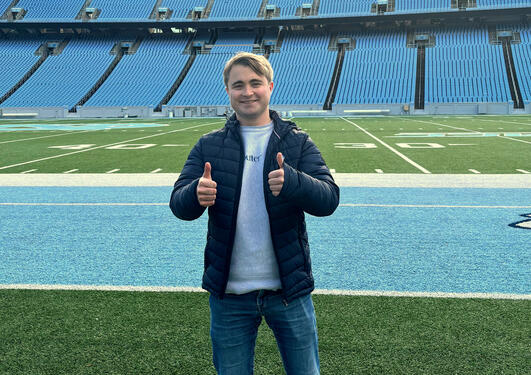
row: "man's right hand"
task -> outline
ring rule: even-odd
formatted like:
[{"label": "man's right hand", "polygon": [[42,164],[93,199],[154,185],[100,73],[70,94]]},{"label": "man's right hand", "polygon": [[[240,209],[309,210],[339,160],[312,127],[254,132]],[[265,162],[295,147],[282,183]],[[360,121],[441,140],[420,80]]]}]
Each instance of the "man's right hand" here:
[{"label": "man's right hand", "polygon": [[217,183],[212,180],[211,173],[211,164],[208,162],[206,162],[204,168],[204,172],[202,176],[199,180],[197,188],[196,193],[199,203],[203,207],[209,207],[214,205],[216,197],[217,191]]}]

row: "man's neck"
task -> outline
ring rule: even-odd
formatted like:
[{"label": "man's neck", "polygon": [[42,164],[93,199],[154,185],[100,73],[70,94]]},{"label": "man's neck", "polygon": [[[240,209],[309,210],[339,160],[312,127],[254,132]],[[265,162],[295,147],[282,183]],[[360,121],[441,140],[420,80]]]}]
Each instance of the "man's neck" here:
[{"label": "man's neck", "polygon": [[241,126],[263,126],[268,124],[272,122],[272,120],[270,116],[269,117],[269,112],[268,110],[265,114],[257,118],[253,118],[243,117],[236,114],[236,116]]}]

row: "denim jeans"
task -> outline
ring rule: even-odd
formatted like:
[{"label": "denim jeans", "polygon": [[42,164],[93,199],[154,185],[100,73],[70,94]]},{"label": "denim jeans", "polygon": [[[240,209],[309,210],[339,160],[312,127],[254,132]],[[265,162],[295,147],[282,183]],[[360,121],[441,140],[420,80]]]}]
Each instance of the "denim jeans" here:
[{"label": "denim jeans", "polygon": [[314,307],[310,294],[291,301],[285,306],[281,294],[262,290],[240,295],[232,295],[228,294],[222,299],[210,295],[211,333],[214,365],[219,375],[253,375],[254,361],[254,351],[258,329],[263,317],[274,333],[287,375],[318,375],[320,371],[318,349],[318,339]]}]

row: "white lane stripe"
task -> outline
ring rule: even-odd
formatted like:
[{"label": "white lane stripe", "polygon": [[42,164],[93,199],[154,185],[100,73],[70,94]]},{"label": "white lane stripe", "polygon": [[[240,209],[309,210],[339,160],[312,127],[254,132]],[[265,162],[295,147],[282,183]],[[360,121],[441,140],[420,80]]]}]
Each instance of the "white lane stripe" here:
[{"label": "white lane stripe", "polygon": [[37,171],[37,169],[32,169],[30,170],[25,171],[19,173],[21,174],[24,174],[31,173],[35,171]]},{"label": "white lane stripe", "polygon": [[531,174],[531,172],[530,172],[526,170],[521,169],[517,169],[515,170],[524,174]]},{"label": "white lane stripe", "polygon": [[[531,209],[531,205],[525,206],[491,205],[443,205],[421,204],[377,204],[355,203],[344,203],[339,205],[339,207],[369,207],[392,208],[461,208],[484,209]],[[165,203],[155,202],[151,203],[135,202],[95,202],[91,203],[87,202],[80,202],[76,203],[66,202],[0,202],[0,206],[110,206],[108,207],[116,206],[168,206],[170,203]]]},{"label": "white lane stripe", "polygon": [[114,169],[110,170],[104,173],[108,174],[111,174],[119,171],[121,169]]},{"label": "white lane stripe", "polygon": [[415,162],[409,158],[375,136],[369,132],[353,122],[346,119],[342,117],[339,117],[343,120],[358,128],[360,130],[390,150],[401,158],[415,167],[421,171],[426,174],[430,174],[431,172],[426,169]]},{"label": "white lane stripe", "polygon": [[26,141],[31,140],[47,138],[56,137],[67,135],[78,134],[94,131],[96,130],[88,130],[86,131],[71,131],[66,133],[50,135],[45,136],[28,138],[5,141],[0,142],[0,144],[4,144],[18,142]]},{"label": "white lane stripe", "polygon": [[159,169],[156,169],[148,173],[154,174],[159,172],[163,170],[161,168],[157,168]]},{"label": "white lane stripe", "polygon": [[67,174],[79,171],[79,169],[73,169],[71,170],[69,170],[62,173]]},{"label": "white lane stripe", "polygon": [[[497,299],[520,300],[531,300],[531,294],[491,293],[477,293],[473,292],[469,293],[437,292],[423,292],[364,290],[355,290],[315,289],[313,293],[321,295],[363,296],[390,297],[409,297],[432,298],[449,298],[472,299]],[[183,287],[175,286],[171,287],[163,286],[136,286],[90,285],[39,284],[38,284],[0,284],[0,290],[62,290],[85,291],[125,291],[129,292],[133,291],[140,292],[185,292],[206,293],[206,291],[198,287]]]},{"label": "white lane stripe", "polygon": [[531,205],[527,206],[517,206],[483,205],[441,205],[419,204],[366,204],[362,203],[358,204],[347,203],[338,205],[341,207],[372,207],[395,208],[467,208],[490,209],[531,209]]},{"label": "white lane stripe", "polygon": [[203,124],[175,130],[167,132],[155,134],[143,137],[132,139],[114,143],[90,148],[66,153],[29,161],[15,164],[6,166],[0,167],[0,170],[6,169],[22,165],[53,159],[71,155],[103,148],[116,145],[132,142],[149,138],[156,137],[173,133],[187,130],[219,123],[220,122],[213,122],[211,123]]},{"label": "white lane stripe", "polygon": [[476,174],[480,174],[482,173],[477,170],[473,169],[468,169],[468,171],[470,171],[472,173]]}]

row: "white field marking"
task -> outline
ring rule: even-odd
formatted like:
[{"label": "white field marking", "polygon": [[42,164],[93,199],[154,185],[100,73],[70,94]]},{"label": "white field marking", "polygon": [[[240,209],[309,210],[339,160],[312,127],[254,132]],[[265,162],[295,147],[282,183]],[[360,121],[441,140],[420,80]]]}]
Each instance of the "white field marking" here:
[{"label": "white field marking", "polygon": [[467,170],[475,174],[480,174],[482,173],[474,169],[469,169]]},{"label": "white field marking", "polygon": [[5,144],[9,143],[26,141],[31,140],[47,138],[53,137],[57,137],[66,135],[79,134],[83,133],[96,131],[97,130],[77,131],[73,130],[66,133],[36,137],[28,138],[5,141],[0,142],[0,144]]},{"label": "white field marking", "polygon": [[382,169],[375,169],[376,173],[381,174],[383,174],[384,173]]},{"label": "white field marking", "polygon": [[393,208],[457,208],[492,209],[531,209],[531,206],[500,206],[478,205],[440,205],[418,204],[367,204],[361,203],[359,204],[345,203],[338,206],[343,207],[370,207]]},{"label": "white field marking", "polygon": [[477,144],[448,144],[448,146],[474,146]]},{"label": "white field marking", "polygon": [[[368,187],[453,188],[508,188],[531,189],[531,174],[516,173],[510,174],[483,174],[477,175],[469,173],[465,174],[434,174],[412,173],[385,173],[381,174],[373,173],[336,173],[332,175],[339,187]],[[173,186],[180,173],[122,173],[116,174],[94,173],[74,173],[70,174],[54,173],[47,174],[39,173],[21,174],[17,173],[0,174],[0,186],[59,186],[68,187],[77,186],[84,187],[107,186],[127,186],[131,187],[154,186],[166,187]]]},{"label": "white field marking", "polygon": [[481,121],[495,122],[498,123],[502,122],[505,123],[509,123],[513,124],[522,125],[531,126],[531,123],[524,123],[513,121],[501,120],[497,120],[481,119]]},{"label": "white field marking", "polygon": [[456,127],[439,123],[430,121],[425,121],[421,120],[411,119],[408,118],[408,120],[425,123],[429,124],[442,126],[445,127],[454,129],[467,131],[470,132],[479,133],[479,132],[472,130],[464,128]]},{"label": "white field marking", "polygon": [[157,168],[159,169],[156,169],[150,172],[150,173],[155,174],[153,173],[157,173],[163,170],[161,168]]},{"label": "white field marking", "polygon": [[19,173],[24,174],[30,173],[36,171],[37,171],[37,169],[32,169],[25,171]]},{"label": "white field marking", "polygon": [[213,122],[211,123],[203,124],[175,130],[170,131],[162,133],[154,134],[143,137],[128,140],[114,143],[76,151],[66,153],[39,159],[29,161],[15,164],[6,166],[0,167],[0,170],[6,169],[18,166],[52,159],[71,155],[103,148],[116,145],[132,142],[140,140],[174,133],[209,125],[216,124],[220,122]]},{"label": "white field marking", "polygon": [[531,142],[530,141],[526,141],[519,139],[514,138],[505,136],[498,136],[498,138],[507,139],[508,139],[524,143],[529,144],[531,144]]},{"label": "white field marking", "polygon": [[190,145],[187,144],[165,144],[160,146],[164,147],[185,147]]},{"label": "white field marking", "polygon": [[[326,289],[315,289],[312,293],[320,295],[353,296],[395,297],[437,298],[481,299],[531,300],[531,294],[490,293],[459,293],[443,292],[391,291],[369,290],[348,290]],[[54,290],[87,291],[148,292],[178,292],[201,293],[208,293],[200,287],[172,286],[132,286],[122,285],[118,286],[110,285],[76,285],[54,284],[0,284],[0,290]]]},{"label": "white field marking", "polygon": [[120,202],[116,203],[103,202],[85,203],[82,202],[78,203],[59,203],[45,202],[39,203],[9,202],[0,202],[0,206],[167,206],[168,203],[121,203]]},{"label": "white field marking", "polygon": [[516,171],[526,174],[531,174],[531,172],[530,172],[526,170],[520,169],[516,169]]},{"label": "white field marking", "polygon": [[409,163],[421,171],[426,174],[430,174],[431,172],[426,169],[407,157],[391,146],[381,140],[369,132],[353,122],[342,117],[340,117],[340,118],[356,127],[387,148],[407,162]]},{"label": "white field marking", "polygon": [[67,174],[79,171],[79,169],[73,169],[71,170],[69,170],[62,173]]},{"label": "white field marking", "polygon": [[[344,203],[339,205],[339,207],[364,208],[372,207],[381,208],[461,208],[484,209],[531,209],[531,206],[506,206],[484,205],[456,205],[404,204],[379,204],[357,203]],[[0,202],[0,206],[95,206],[93,207],[104,206],[110,207],[117,206],[166,206],[169,204],[165,202],[142,203],[144,202],[91,202],[93,203],[82,202],[74,203],[70,202],[66,203],[42,202]]]},{"label": "white field marking", "polygon": [[109,174],[119,171],[121,169],[112,169],[114,170],[110,170],[104,173]]}]

